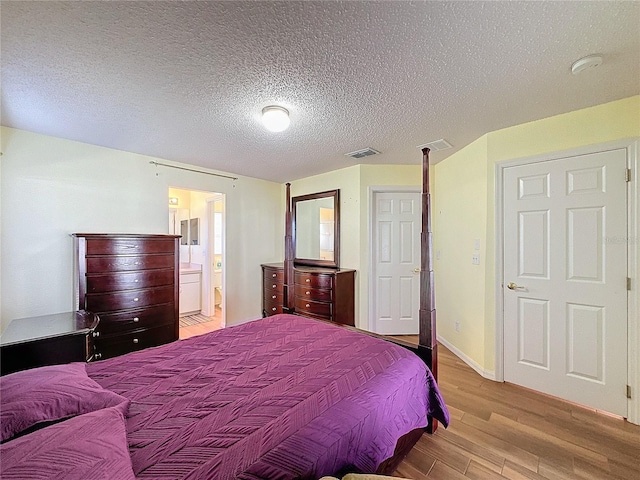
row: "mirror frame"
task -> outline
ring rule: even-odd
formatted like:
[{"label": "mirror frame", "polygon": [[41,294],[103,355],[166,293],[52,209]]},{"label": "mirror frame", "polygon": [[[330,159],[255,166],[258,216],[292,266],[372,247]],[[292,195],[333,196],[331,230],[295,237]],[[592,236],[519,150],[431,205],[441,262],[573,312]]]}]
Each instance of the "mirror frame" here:
[{"label": "mirror frame", "polygon": [[[340,225],[340,212],[339,189],[298,196],[292,198],[292,215],[291,220],[292,228],[293,258],[294,265],[316,266],[334,268],[339,268]],[[334,260],[328,260],[297,258],[296,254],[296,217],[297,203],[310,200],[320,199],[322,198],[333,198],[334,208]]]}]

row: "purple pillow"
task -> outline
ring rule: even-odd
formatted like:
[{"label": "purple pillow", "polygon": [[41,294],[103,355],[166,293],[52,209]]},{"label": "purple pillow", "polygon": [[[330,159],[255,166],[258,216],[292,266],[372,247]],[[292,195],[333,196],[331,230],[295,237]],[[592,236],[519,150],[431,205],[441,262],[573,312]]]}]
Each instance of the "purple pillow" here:
[{"label": "purple pillow", "polygon": [[47,366],[18,372],[0,377],[0,413],[1,441],[5,441],[15,435],[41,422],[50,422],[122,404],[127,408],[129,400],[113,392],[104,389],[87,375],[84,363],[71,363],[64,365]]},{"label": "purple pillow", "polygon": [[2,480],[15,479],[47,479],[84,480],[90,478],[94,480],[125,480],[135,479],[128,448],[125,423],[122,405],[81,415],[21,437],[0,446],[0,455],[2,459]]}]

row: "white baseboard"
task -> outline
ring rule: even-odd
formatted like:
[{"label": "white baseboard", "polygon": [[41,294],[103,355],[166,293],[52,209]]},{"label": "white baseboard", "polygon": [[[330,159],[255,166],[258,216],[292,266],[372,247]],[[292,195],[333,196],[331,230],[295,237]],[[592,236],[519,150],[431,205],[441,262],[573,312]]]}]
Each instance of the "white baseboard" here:
[{"label": "white baseboard", "polygon": [[485,370],[476,362],[452,344],[445,339],[440,336],[437,336],[437,341],[448,349],[483,377],[491,380],[496,381],[495,371],[489,371]]}]

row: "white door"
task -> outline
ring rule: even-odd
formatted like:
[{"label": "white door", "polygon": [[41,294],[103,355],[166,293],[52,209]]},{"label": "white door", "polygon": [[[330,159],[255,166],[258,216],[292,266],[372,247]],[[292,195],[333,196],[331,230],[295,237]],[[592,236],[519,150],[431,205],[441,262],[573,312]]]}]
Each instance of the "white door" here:
[{"label": "white door", "polygon": [[627,236],[626,181],[626,151],[622,149],[506,168],[503,179],[504,245],[504,380],[622,416],[627,416],[626,382],[627,374],[627,252],[625,242],[615,241]]},{"label": "white door", "polygon": [[419,330],[420,246],[421,220],[421,196],[419,192],[373,192],[373,231],[372,246],[373,262],[372,287],[374,331],[381,334],[393,335],[418,334]]}]

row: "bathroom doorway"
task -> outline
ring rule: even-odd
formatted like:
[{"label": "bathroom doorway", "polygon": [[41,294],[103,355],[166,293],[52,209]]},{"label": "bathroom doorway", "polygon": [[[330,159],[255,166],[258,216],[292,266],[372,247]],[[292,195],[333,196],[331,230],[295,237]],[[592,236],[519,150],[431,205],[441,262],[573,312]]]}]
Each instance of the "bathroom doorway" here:
[{"label": "bathroom doorway", "polygon": [[221,328],[225,328],[225,310],[223,290],[224,278],[223,262],[225,248],[224,241],[225,237],[224,233],[225,221],[225,198],[224,194],[217,194],[216,196],[207,199],[207,206],[209,233],[208,237],[209,245],[209,251],[213,253],[209,257],[209,283],[211,286],[211,294],[208,299],[208,305],[204,306],[206,310],[221,318]]},{"label": "bathroom doorway", "polygon": [[180,244],[180,338],[185,338],[225,327],[224,288],[224,229],[225,225],[224,212],[224,194],[218,193],[182,189],[169,187],[169,233],[181,235]]}]

